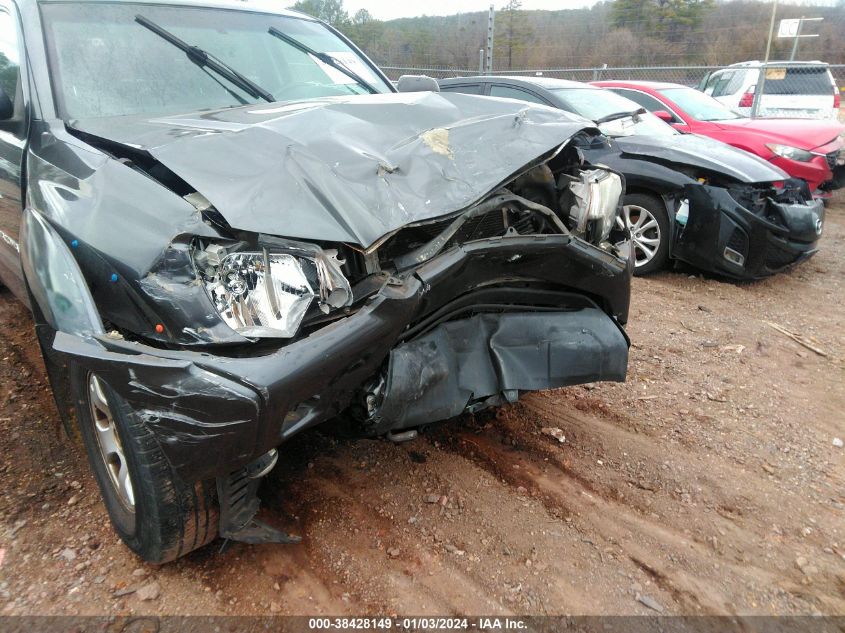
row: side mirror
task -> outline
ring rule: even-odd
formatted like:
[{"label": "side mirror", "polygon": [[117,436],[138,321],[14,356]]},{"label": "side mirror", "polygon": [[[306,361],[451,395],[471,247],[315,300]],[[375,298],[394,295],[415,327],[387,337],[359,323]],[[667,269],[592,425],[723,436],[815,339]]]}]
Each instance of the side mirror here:
[{"label": "side mirror", "polygon": [[0,121],[4,121],[13,118],[14,114],[14,104],[3,88],[0,85]]},{"label": "side mirror", "polygon": [[440,92],[439,84],[435,78],[423,75],[403,75],[398,79],[397,88],[399,92]]},{"label": "side mirror", "polygon": [[670,123],[674,122],[674,118],[672,114],[665,110],[657,110],[652,112],[656,117],[667,123]]}]

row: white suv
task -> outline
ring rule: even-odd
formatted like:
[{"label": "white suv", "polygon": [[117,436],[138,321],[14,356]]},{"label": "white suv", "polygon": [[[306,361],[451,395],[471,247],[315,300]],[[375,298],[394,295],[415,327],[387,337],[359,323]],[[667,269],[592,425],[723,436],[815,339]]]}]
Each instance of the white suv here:
[{"label": "white suv", "polygon": [[[827,64],[819,61],[805,62],[770,62],[766,64],[764,90],[758,116],[824,119],[837,119],[840,105],[840,93]],[[750,116],[756,87],[761,73],[762,61],[750,61],[735,64],[709,74],[703,79],[699,88],[741,115]]]}]

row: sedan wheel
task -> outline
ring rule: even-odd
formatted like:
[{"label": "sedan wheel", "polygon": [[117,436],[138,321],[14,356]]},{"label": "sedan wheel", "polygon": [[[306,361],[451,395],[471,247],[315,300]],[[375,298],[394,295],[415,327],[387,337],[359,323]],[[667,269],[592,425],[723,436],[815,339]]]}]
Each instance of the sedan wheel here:
[{"label": "sedan wheel", "polygon": [[668,259],[669,244],[668,216],[663,201],[653,196],[642,194],[630,194],[625,196],[623,203],[623,211],[617,219],[617,225],[621,228],[627,228],[630,232],[635,261],[635,274],[646,274],[662,268]]},{"label": "sedan wheel", "polygon": [[639,267],[652,261],[656,254],[660,244],[661,236],[660,228],[656,219],[646,208],[635,205],[626,205],[623,209],[622,223],[630,230],[635,253],[636,266]]}]

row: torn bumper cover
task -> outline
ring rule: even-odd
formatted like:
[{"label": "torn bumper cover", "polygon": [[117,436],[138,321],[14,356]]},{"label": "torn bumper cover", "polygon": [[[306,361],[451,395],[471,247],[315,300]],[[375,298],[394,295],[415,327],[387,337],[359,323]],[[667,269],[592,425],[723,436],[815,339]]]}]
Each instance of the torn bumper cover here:
[{"label": "torn bumper cover", "polygon": [[435,420],[456,417],[474,403],[485,406],[516,400],[520,390],[541,390],[599,380],[624,380],[627,367],[627,341],[621,330],[597,307],[586,306],[576,311],[498,314],[480,314],[467,319],[444,323],[420,338],[391,350],[383,401],[372,417],[374,434],[423,425]]},{"label": "torn bumper cover", "polygon": [[765,214],[754,213],[735,200],[725,188],[697,185],[686,185],[683,196],[689,201],[689,218],[686,226],[676,228],[674,253],[677,258],[703,269],[739,279],[758,279],[774,274],[813,255],[817,251],[824,220],[824,203],[819,199],[801,203],[780,203],[768,198]]},{"label": "torn bumper cover", "polygon": [[[194,351],[168,350],[100,335],[92,339],[57,333],[50,354],[101,375],[149,426],[174,469],[187,482],[227,475],[303,430],[340,414],[362,393],[362,387],[388,369],[393,389],[388,389],[382,407],[396,407],[396,398],[410,398],[408,389],[424,389],[401,413],[380,415],[378,430],[386,431],[454,416],[480,400],[512,397],[514,392],[598,380],[624,380],[628,343],[620,324],[627,319],[632,263],[625,244],[616,256],[566,234],[482,240],[449,250],[399,278],[391,278],[359,310],[265,355],[234,357]],[[408,373],[423,365],[438,373],[412,386]]]}]

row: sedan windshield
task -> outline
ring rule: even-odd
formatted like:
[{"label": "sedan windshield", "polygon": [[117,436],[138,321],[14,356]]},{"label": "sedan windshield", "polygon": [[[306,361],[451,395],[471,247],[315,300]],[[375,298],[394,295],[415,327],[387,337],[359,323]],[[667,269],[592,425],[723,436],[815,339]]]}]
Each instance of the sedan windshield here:
[{"label": "sedan windshield", "polygon": [[[593,121],[616,115],[636,112],[642,109],[640,105],[622,96],[608,90],[592,88],[562,88],[551,90],[567,109]],[[612,137],[627,136],[638,134],[657,136],[669,136],[679,134],[673,128],[650,113],[641,113],[636,115],[625,116],[600,124],[600,130],[605,134]]]},{"label": "sedan windshield", "polygon": [[676,103],[680,109],[684,111],[694,119],[702,121],[715,121],[741,118],[718,101],[710,96],[691,88],[680,87],[663,89],[659,91],[670,100]]},{"label": "sedan windshield", "polygon": [[[53,3],[41,5],[47,34],[52,81],[62,115],[68,119],[143,114],[162,114],[210,110],[266,101],[266,97],[282,101],[367,93],[371,91],[350,75],[355,74],[378,92],[392,91],[376,69],[341,39],[319,23],[308,19],[237,10],[117,3]],[[272,34],[271,27],[317,53],[328,54],[321,59]],[[191,48],[189,52],[149,28],[151,23]],[[344,73],[332,66],[332,58],[354,73]]]}]

